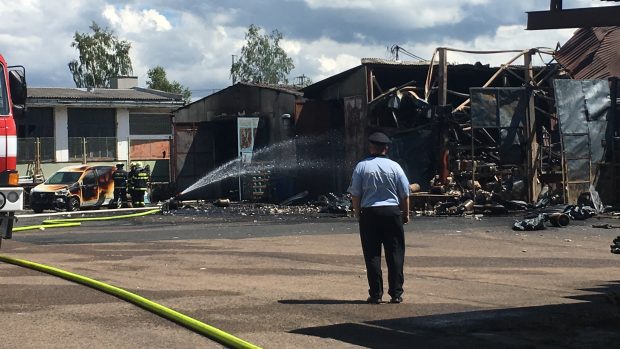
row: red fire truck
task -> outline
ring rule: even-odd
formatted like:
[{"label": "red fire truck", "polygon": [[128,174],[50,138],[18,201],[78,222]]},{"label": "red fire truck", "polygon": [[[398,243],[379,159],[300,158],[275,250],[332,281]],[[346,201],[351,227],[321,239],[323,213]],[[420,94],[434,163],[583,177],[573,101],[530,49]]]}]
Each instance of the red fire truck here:
[{"label": "red fire truck", "polygon": [[20,117],[25,112],[26,88],[25,70],[23,66],[8,67],[3,55],[0,55],[0,243],[3,238],[11,238],[15,212],[23,209],[23,189],[18,186],[19,175],[16,169],[17,143],[15,117]]}]

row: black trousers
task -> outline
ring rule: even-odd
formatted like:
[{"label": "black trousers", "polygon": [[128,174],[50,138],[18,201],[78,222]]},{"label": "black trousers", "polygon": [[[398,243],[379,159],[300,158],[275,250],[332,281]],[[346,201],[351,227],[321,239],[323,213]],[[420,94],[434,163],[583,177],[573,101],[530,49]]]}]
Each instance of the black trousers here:
[{"label": "black trousers", "polygon": [[359,222],[361,241],[367,272],[367,276],[369,287],[369,295],[380,299],[383,295],[383,283],[381,267],[381,248],[383,244],[388,272],[388,294],[394,298],[402,295],[404,279],[403,268],[405,251],[404,230],[400,209],[396,206],[386,206],[382,207],[362,208]]},{"label": "black trousers", "polygon": [[125,188],[115,188],[114,191],[114,200],[113,198],[114,205],[116,205],[120,198],[121,203],[124,204],[127,202],[127,189]]},{"label": "black trousers", "polygon": [[132,196],[132,203],[134,207],[145,207],[144,198],[146,192],[145,190],[134,189],[131,194]]}]

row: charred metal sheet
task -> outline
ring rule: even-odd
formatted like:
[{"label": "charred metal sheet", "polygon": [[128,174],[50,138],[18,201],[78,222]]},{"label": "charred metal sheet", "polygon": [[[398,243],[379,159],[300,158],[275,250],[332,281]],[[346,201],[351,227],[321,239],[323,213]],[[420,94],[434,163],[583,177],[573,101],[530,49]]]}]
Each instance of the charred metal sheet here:
[{"label": "charred metal sheet", "polygon": [[587,81],[586,80],[582,82],[584,89],[589,132],[590,134],[591,154],[591,158],[594,163],[600,163],[604,160],[606,149],[603,143],[611,144],[611,134],[612,128],[607,126],[611,111],[611,102],[609,84],[604,80]]},{"label": "charred metal sheet", "polygon": [[[582,182],[586,184],[585,191],[589,188],[590,172],[590,159],[573,159],[566,161],[566,177],[568,182]],[[578,196],[581,192],[577,194]]]},{"label": "charred metal sheet", "polygon": [[479,128],[486,127],[498,127],[499,122],[498,119],[498,108],[497,93],[496,89],[470,89],[471,102],[472,106],[471,113],[472,125]]},{"label": "charred metal sheet", "polygon": [[576,134],[563,134],[565,156],[567,160],[576,160],[583,159],[590,160],[590,141],[588,133],[583,134],[580,133]]},{"label": "charred metal sheet", "polygon": [[470,93],[472,102],[471,111],[472,125],[477,128],[490,127],[499,127],[503,128],[514,127],[522,127],[526,110],[526,94],[524,88],[471,88]]},{"label": "charred metal sheet", "polygon": [[556,59],[571,75],[574,79],[601,79],[613,76],[620,76],[620,27],[609,27],[595,26],[599,28],[582,28],[576,31],[572,38],[567,41],[554,55]]},{"label": "charred metal sheet", "polygon": [[559,121],[565,168],[565,175],[567,192],[565,197],[569,203],[576,203],[580,194],[588,191],[591,184],[596,184],[599,169],[597,165],[603,161],[606,150],[602,141],[609,137],[607,125],[611,104],[609,86],[606,80],[573,80],[555,79],[554,85],[557,113]]}]

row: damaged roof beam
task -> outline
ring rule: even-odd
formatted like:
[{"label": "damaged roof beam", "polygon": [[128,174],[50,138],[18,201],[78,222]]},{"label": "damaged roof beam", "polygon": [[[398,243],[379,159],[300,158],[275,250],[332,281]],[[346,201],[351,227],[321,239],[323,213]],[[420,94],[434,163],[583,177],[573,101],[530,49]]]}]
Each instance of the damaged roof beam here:
[{"label": "damaged roof beam", "polygon": [[391,88],[370,101],[368,104],[371,105],[382,99],[386,97],[392,93],[405,88],[407,87],[415,89],[417,89],[415,86],[416,80],[412,80],[408,82],[399,86]]},{"label": "damaged roof beam", "polygon": [[[525,53],[529,52],[529,50],[526,50],[522,51],[517,51],[520,53],[499,68],[488,80],[482,87],[486,87],[490,86],[501,73],[505,70],[516,60],[524,55]],[[471,101],[468,97],[468,99],[462,103],[457,107],[453,110],[453,113],[457,111],[463,110],[470,102]],[[463,51],[461,50],[454,50],[457,51]],[[507,52],[511,52],[513,51],[509,51]]]},{"label": "damaged roof beam", "polygon": [[517,79],[526,86],[527,83],[523,77],[518,75],[519,74],[514,73],[511,69],[506,69],[506,72],[510,74]]},{"label": "damaged roof beam", "polygon": [[383,94],[384,91],[383,90],[379,84],[375,75],[373,73],[372,78],[373,84],[376,86],[380,93],[381,94]]},{"label": "damaged roof beam", "polygon": [[463,93],[451,90],[448,89],[447,92],[448,93],[459,97],[468,98],[470,97],[470,95],[466,93]]}]

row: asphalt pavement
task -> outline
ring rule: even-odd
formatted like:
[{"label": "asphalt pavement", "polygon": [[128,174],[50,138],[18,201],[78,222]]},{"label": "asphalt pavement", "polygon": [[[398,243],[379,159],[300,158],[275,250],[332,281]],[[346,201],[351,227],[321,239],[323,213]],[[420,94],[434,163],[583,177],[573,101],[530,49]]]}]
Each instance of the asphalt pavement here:
[{"label": "asphalt pavement", "polygon": [[[620,342],[620,256],[609,253],[609,245],[620,230],[591,228],[592,223],[615,223],[614,217],[573,222],[567,227],[520,233],[510,229],[515,217],[416,217],[406,227],[405,295],[403,304],[366,305],[367,287],[356,222],[352,218],[326,214],[277,212],[269,214],[223,212],[181,212],[171,215],[154,215],[112,222],[86,222],[80,227],[16,232],[13,240],[3,241],[0,254],[50,265],[124,288],[265,348],[611,348]],[[0,332],[0,348],[221,348],[216,342],[114,297],[40,272],[0,263],[0,310],[4,330]],[[38,224],[42,217],[22,218],[17,225]]]}]

